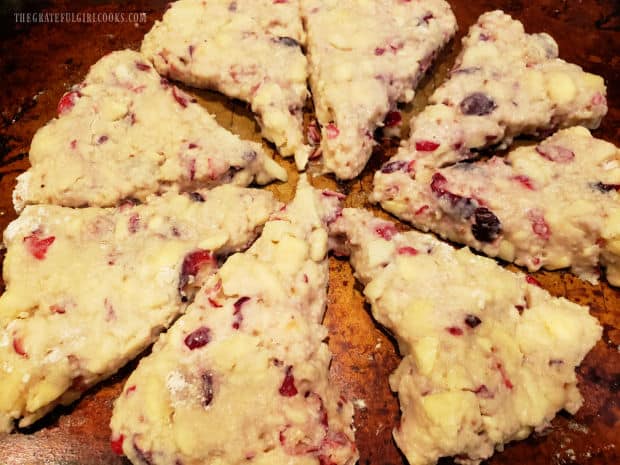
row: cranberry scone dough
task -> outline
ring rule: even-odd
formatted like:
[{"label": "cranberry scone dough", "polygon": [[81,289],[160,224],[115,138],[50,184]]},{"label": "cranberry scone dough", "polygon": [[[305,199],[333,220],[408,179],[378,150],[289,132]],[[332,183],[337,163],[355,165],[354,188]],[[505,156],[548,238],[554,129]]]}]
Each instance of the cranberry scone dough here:
[{"label": "cranberry scone dough", "polygon": [[7,251],[3,269],[6,291],[0,299],[0,432],[11,431],[15,419],[21,419],[19,426],[28,426],[57,405],[70,403],[89,387],[109,376],[142,351],[185,309],[191,293],[205,276],[216,268],[218,257],[247,247],[278,204],[268,192],[227,185],[188,194],[167,193],[143,205],[124,205],[116,209],[92,208],[77,209],[55,206],[28,206],[19,218],[10,224],[3,235]]},{"label": "cranberry scone dough", "polygon": [[59,116],[38,131],[32,141],[29,157],[32,167],[18,178],[18,184],[14,192],[15,209],[20,212],[26,204],[54,204],[73,207],[92,206],[115,206],[124,198],[143,200],[149,195],[172,188],[189,191],[197,188],[225,183],[247,185],[254,181],[263,184],[275,179],[286,180],[286,171],[268,157],[259,144],[242,140],[217,124],[215,119],[190,96],[160,77],[143,56],[131,49],[108,54],[92,66],[84,81],[62,97],[58,107]]},{"label": "cranberry scone dough", "polygon": [[353,408],[329,382],[330,353],[325,343],[326,329],[320,324],[325,309],[328,278],[326,224],[339,214],[338,200],[331,193],[315,190],[302,178],[294,201],[265,225],[262,235],[247,252],[233,255],[204,286],[189,309],[155,345],[152,354],[144,359],[129,379],[115,405],[111,422],[113,450],[126,455],[135,464],[223,465],[248,464],[275,465],[295,464],[314,465],[354,465],[358,456],[351,424]]},{"label": "cranberry scone dough", "polygon": [[595,283],[600,275],[599,265],[607,269],[607,280],[614,285],[620,285],[620,160],[620,150],[612,144],[592,137],[588,130],[580,126],[562,130],[535,146],[519,147],[506,156],[470,163],[462,163],[435,170],[420,170],[413,180],[408,172],[396,170],[381,202],[384,208],[419,229],[433,231],[448,239],[466,244],[491,256],[514,262],[531,270],[568,268],[583,279]]},{"label": "cranberry scone dough", "polygon": [[596,128],[607,111],[606,88],[602,78],[584,71],[578,66],[559,59],[557,43],[547,33],[525,34],[523,24],[501,11],[492,11],[482,15],[463,40],[463,47],[447,80],[432,95],[428,106],[418,115],[412,118],[410,139],[403,144],[397,159],[402,161],[416,159],[421,163],[438,166],[474,157],[472,150],[493,146],[507,147],[515,136],[522,134],[534,135],[547,134],[560,128],[582,125],[591,129]]},{"label": "cranberry scone dough", "polygon": [[473,465],[491,456],[495,448],[501,450],[504,443],[525,438],[534,430],[544,429],[560,409],[575,413],[582,403],[574,370],[601,336],[601,327],[587,309],[562,298],[555,298],[538,286],[532,277],[504,270],[492,260],[472,254],[467,247],[457,250],[430,235],[414,231],[399,233],[393,223],[378,219],[365,210],[345,209],[332,228],[341,253],[349,253],[357,278],[365,285],[364,294],[371,305],[374,318],[395,335],[404,359],[390,378],[390,386],[399,396],[402,414],[400,425],[392,431],[397,444],[412,465],[428,465],[445,456],[454,456],[457,463]]},{"label": "cranberry scone dough", "polygon": [[373,131],[382,125],[389,112],[395,110],[397,102],[410,102],[414,95],[414,89],[440,49],[450,40],[457,28],[455,17],[448,4],[443,0],[405,2],[401,0],[366,1],[360,0],[328,1],[322,0],[301,0],[303,17],[307,28],[311,85],[317,118],[322,128],[321,145],[324,169],[342,179],[352,179],[360,173],[370,157],[374,144]]},{"label": "cranberry scone dough", "polygon": [[274,143],[282,156],[294,155],[299,167],[303,168],[311,147],[304,145],[302,110],[308,95],[307,84],[308,64],[301,47],[306,41],[300,17],[298,0],[277,1],[271,0],[180,0],[173,3],[163,16],[144,37],[141,50],[153,63],[160,74],[196,87],[216,90],[228,96],[249,102],[261,128],[263,136]]}]

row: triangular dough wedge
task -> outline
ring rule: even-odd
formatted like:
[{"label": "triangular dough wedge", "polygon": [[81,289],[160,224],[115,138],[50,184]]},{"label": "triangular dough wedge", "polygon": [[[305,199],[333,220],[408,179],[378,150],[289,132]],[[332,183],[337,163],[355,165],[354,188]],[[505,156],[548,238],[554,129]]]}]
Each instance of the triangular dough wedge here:
[{"label": "triangular dough wedge", "polygon": [[226,185],[189,194],[166,193],[144,205],[127,204],[115,209],[91,208],[77,209],[55,206],[30,206],[5,230],[4,239],[7,251],[3,269],[6,291],[0,299],[0,432],[12,430],[14,419],[21,419],[20,426],[28,426],[59,404],[69,404],[91,386],[111,375],[146,348],[187,306],[188,294],[194,290],[205,276],[217,267],[217,258],[248,246],[278,204],[268,192]]},{"label": "triangular dough wedge", "polygon": [[[506,156],[469,163],[462,163],[439,169],[423,169],[415,173],[400,169],[394,170],[389,177],[389,184],[382,185],[381,206],[417,228],[435,232],[448,239],[466,244],[491,256],[514,262],[531,270],[568,268],[583,279],[596,283],[600,274],[599,265],[607,268],[607,280],[614,285],[620,285],[620,159],[620,150],[612,144],[592,137],[587,128],[576,127],[562,130],[537,145],[517,148]],[[402,162],[392,161],[383,167],[383,171]]]},{"label": "triangular dough wedge", "polygon": [[216,90],[228,96],[249,102],[266,139],[275,143],[282,156],[294,155],[301,168],[311,149],[304,144],[302,111],[307,97],[307,61],[302,51],[305,37],[300,18],[298,0],[180,0],[173,3],[163,16],[144,37],[141,50],[153,63],[160,74],[196,87]]},{"label": "triangular dough wedge", "polygon": [[32,167],[18,178],[18,184],[14,192],[14,204],[18,212],[27,204],[54,204],[73,207],[92,206],[115,206],[122,200],[128,198],[143,200],[150,194],[173,188],[188,191],[198,188],[226,183],[247,185],[254,181],[263,184],[275,179],[286,180],[286,172],[265,154],[260,144],[242,140],[219,125],[214,118],[190,96],[160,77],[143,55],[130,50],[122,50],[105,56],[92,66],[84,81],[62,97],[58,107],[59,116],[38,131],[32,141],[29,157]]},{"label": "triangular dough wedge", "polygon": [[601,327],[587,309],[562,298],[555,298],[535,284],[534,278],[503,269],[490,259],[474,255],[466,248],[457,250],[429,235],[413,231],[400,233],[393,223],[378,219],[363,210],[345,209],[341,218],[334,223],[332,232],[341,239],[340,253],[349,253],[357,278],[365,285],[364,294],[371,305],[373,316],[395,336],[404,359],[390,378],[390,386],[399,396],[402,414],[401,423],[393,431],[394,438],[411,465],[431,465],[444,456],[455,456],[456,463],[474,465],[489,457],[505,443],[526,438],[532,431],[544,429],[561,408],[574,414],[582,404],[574,369],[601,336]]},{"label": "triangular dough wedge", "polygon": [[129,379],[115,405],[111,422],[113,450],[126,455],[134,464],[173,465],[257,464],[266,465],[305,464],[354,465],[358,456],[351,424],[353,408],[329,382],[330,353],[324,341],[328,331],[320,324],[325,308],[328,277],[326,224],[339,214],[338,200],[331,193],[315,190],[302,178],[294,201],[267,223],[261,236],[247,252],[233,255],[205,285],[190,308],[155,345],[152,354],[143,360]]},{"label": "triangular dough wedge", "polygon": [[373,131],[382,125],[389,112],[395,110],[397,102],[411,102],[415,88],[438,52],[450,39],[456,31],[456,20],[447,2],[440,0],[407,2],[400,0],[383,0],[379,1],[353,0],[328,1],[320,0],[301,0],[303,16],[307,30],[311,85],[317,118],[321,126],[322,139],[321,144],[324,168],[342,179],[352,179],[360,173],[370,157],[374,144]]},{"label": "triangular dough wedge", "polygon": [[524,134],[537,136],[570,126],[582,125],[591,129],[596,128],[607,111],[606,88],[602,78],[584,71],[578,66],[558,58],[558,45],[547,33],[525,34],[523,24],[501,11],[483,13],[463,40],[463,47],[447,80],[432,95],[428,106],[418,115],[412,118],[410,139],[402,146],[396,160],[417,160],[421,163],[437,167],[476,156],[474,150],[492,146],[507,147],[516,136]]}]

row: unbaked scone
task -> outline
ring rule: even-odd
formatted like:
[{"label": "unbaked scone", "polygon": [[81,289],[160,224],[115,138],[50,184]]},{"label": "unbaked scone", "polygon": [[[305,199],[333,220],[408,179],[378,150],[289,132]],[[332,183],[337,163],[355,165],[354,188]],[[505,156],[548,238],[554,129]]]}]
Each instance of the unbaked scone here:
[{"label": "unbaked scone", "polygon": [[[601,266],[607,269],[607,280],[614,285],[620,285],[620,159],[620,150],[612,144],[592,137],[588,130],[581,126],[562,130],[535,146],[519,147],[504,157],[496,157],[471,163],[461,163],[440,169],[422,169],[418,171],[394,170],[380,197],[382,207],[420,229],[433,231],[448,239],[468,245],[485,253],[526,267],[530,270],[569,268],[580,277],[593,283],[598,281]],[[390,161],[383,166],[384,170],[401,161]]]},{"label": "unbaked scone", "polygon": [[155,345],[151,355],[143,359],[128,380],[115,405],[111,422],[113,450],[125,455],[136,465],[224,465],[247,464],[276,465],[354,465],[358,456],[352,426],[353,408],[329,382],[330,353],[324,341],[328,331],[320,324],[325,309],[328,278],[326,225],[339,215],[338,199],[331,193],[315,190],[301,177],[295,200],[267,223],[261,236],[248,251],[234,255],[205,284],[188,310]]},{"label": "unbaked scone", "polygon": [[360,173],[370,157],[375,142],[373,134],[376,128],[381,127],[389,114],[387,125],[395,124],[401,115],[395,111],[397,102],[411,102],[415,88],[438,52],[452,38],[457,26],[453,12],[444,0],[406,2],[401,0],[301,0],[303,18],[307,29],[308,54],[310,65],[310,80],[317,118],[322,128],[321,146],[324,169],[342,179],[352,179]]},{"label": "unbaked scone", "polygon": [[371,306],[374,317],[395,336],[404,359],[390,378],[390,386],[399,396],[402,418],[392,434],[411,465],[431,465],[443,456],[455,456],[456,463],[474,465],[487,458],[509,441],[524,439],[534,430],[544,429],[560,409],[575,413],[582,404],[574,369],[601,336],[601,327],[587,309],[562,298],[555,298],[538,286],[532,277],[503,269],[491,259],[474,255],[465,247],[458,251],[430,235],[413,231],[400,233],[393,223],[375,218],[369,211],[345,208],[342,216],[333,225],[332,232],[339,241],[339,252],[349,254],[357,277],[365,286],[364,293]]},{"label": "unbaked scone", "polygon": [[474,150],[492,146],[507,147],[513,138],[521,134],[544,135],[564,127],[582,125],[591,129],[596,128],[607,111],[606,90],[603,78],[584,71],[578,66],[558,58],[558,45],[547,33],[526,34],[522,24],[501,11],[492,11],[482,15],[463,39],[463,47],[447,80],[432,95],[428,105],[419,115],[412,117],[410,139],[403,144],[396,160],[415,160],[421,163],[439,167],[449,163],[475,157]]},{"label": "unbaked scone", "polygon": [[161,78],[142,55],[129,49],[108,54],[92,66],[84,81],[62,97],[58,106],[58,117],[36,132],[28,155],[32,167],[19,177],[14,194],[14,204],[18,213],[27,204],[54,204],[73,207],[92,206],[116,206],[121,200],[129,198],[144,200],[149,194],[161,192],[172,188],[186,191],[226,183],[247,185],[254,181],[263,184],[275,179],[286,180],[286,172],[265,153],[260,144],[243,140],[217,124],[215,119],[190,96]]},{"label": "unbaked scone", "polygon": [[273,142],[282,156],[294,155],[299,167],[303,169],[311,148],[304,144],[302,111],[307,97],[307,61],[301,49],[306,40],[300,17],[298,0],[180,0],[173,3],[163,16],[144,37],[141,50],[150,59],[161,74],[196,87],[216,90],[228,96],[249,102],[265,138]]},{"label": "unbaked scone", "polygon": [[142,205],[125,204],[115,209],[94,207],[81,209],[53,206],[29,206],[3,233],[7,250],[3,271],[6,291],[0,298],[0,432],[12,431],[14,420],[20,419],[19,426],[28,426],[59,404],[69,404],[89,387],[109,376],[142,351],[187,307],[187,301],[203,279],[216,268],[218,258],[248,246],[278,204],[269,192],[227,185],[188,194],[167,193]]}]

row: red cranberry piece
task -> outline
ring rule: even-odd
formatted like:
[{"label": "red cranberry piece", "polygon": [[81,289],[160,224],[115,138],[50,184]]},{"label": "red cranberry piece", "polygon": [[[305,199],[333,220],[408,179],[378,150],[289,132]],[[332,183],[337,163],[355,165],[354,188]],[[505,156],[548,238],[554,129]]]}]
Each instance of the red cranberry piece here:
[{"label": "red cranberry piece", "polygon": [[428,205],[424,205],[418,209],[413,214],[417,216],[422,214],[431,208],[430,207],[429,205]]},{"label": "red cranberry piece", "polygon": [[66,312],[66,310],[64,306],[54,304],[56,305],[50,305],[50,310],[52,313],[61,314],[65,314]]},{"label": "red cranberry piece", "polygon": [[28,358],[28,356],[23,346],[23,342],[21,338],[14,337],[13,339],[13,343],[12,343],[14,351],[19,355],[23,357]]},{"label": "red cranberry piece", "polygon": [[191,350],[195,350],[204,346],[210,342],[210,329],[204,326],[195,330],[187,336],[184,340],[185,345]]},{"label": "red cranberry piece", "polygon": [[402,121],[402,117],[400,112],[398,111],[391,111],[387,113],[384,123],[386,127],[394,127],[399,125]]},{"label": "red cranberry piece", "polygon": [[189,281],[190,276],[195,277],[202,268],[207,265],[215,265],[215,259],[212,253],[207,250],[197,250],[192,252],[185,257],[183,262],[179,284],[179,290],[186,286]]},{"label": "red cranberry piece", "polygon": [[326,126],[326,130],[328,139],[333,139],[337,137],[340,133],[340,132],[337,126],[332,122],[331,122]]},{"label": "red cranberry piece", "polygon": [[465,115],[470,115],[483,116],[492,113],[497,107],[496,102],[488,96],[480,92],[476,92],[463,99],[460,104],[460,110]]},{"label": "red cranberry piece", "polygon": [[273,0],[273,4],[284,4],[288,2],[288,0]]},{"label": "red cranberry piece", "polygon": [[591,103],[596,106],[606,104],[606,97],[599,92],[597,92],[592,98]]},{"label": "red cranberry piece", "polygon": [[122,434],[117,437],[118,438],[113,438],[110,443],[111,448],[113,452],[117,455],[121,456],[124,455],[123,448],[123,443],[125,438]]},{"label": "red cranberry piece", "polygon": [[434,141],[427,140],[423,140],[421,141],[416,141],[415,146],[416,150],[422,152],[432,152],[436,150],[440,145],[440,144]]},{"label": "red cranberry piece", "polygon": [[342,194],[342,193],[329,190],[324,190],[323,189],[322,194],[324,197],[333,197],[339,200],[343,200],[346,199],[346,195]]},{"label": "red cranberry piece", "polygon": [[250,300],[250,297],[245,296],[238,299],[234,304],[234,310],[233,314],[235,318],[232,325],[233,329],[239,329],[241,324],[243,320],[243,315],[241,311],[242,306],[248,301]]},{"label": "red cranberry piece", "polygon": [[317,122],[313,120],[313,121],[308,124],[307,133],[307,138],[309,143],[314,146],[318,145],[320,143],[321,137],[320,131],[318,127]]},{"label": "red cranberry piece", "polygon": [[374,54],[377,56],[382,56],[385,52],[385,48],[379,47],[377,47],[376,49],[375,47]]},{"label": "red cranberry piece", "polygon": [[393,224],[389,223],[385,223],[375,228],[375,233],[380,237],[388,241],[392,239],[398,232],[396,228]]},{"label": "red cranberry piece", "polygon": [[397,249],[397,253],[401,255],[403,255],[414,256],[418,254],[418,252],[415,248],[408,246],[404,246]]},{"label": "red cranberry piece", "polygon": [[485,242],[493,242],[498,237],[501,232],[501,223],[497,217],[487,207],[479,207],[474,211],[475,221],[471,228],[472,234],[478,241]]},{"label": "red cranberry piece", "polygon": [[514,386],[508,376],[506,371],[502,364],[498,362],[496,365],[496,367],[500,373],[503,380],[505,386],[509,389],[513,389]]},{"label": "red cranberry piece", "polygon": [[527,283],[540,287],[542,287],[541,283],[535,278],[529,275],[526,275],[525,279]]},{"label": "red cranberry piece", "polygon": [[206,407],[210,405],[213,399],[214,395],[213,377],[211,373],[206,373],[202,375],[202,384],[203,402],[203,406]]},{"label": "red cranberry piece", "polygon": [[489,399],[494,397],[494,396],[484,384],[481,384],[474,392],[475,394],[480,397]]},{"label": "red cranberry piece", "polygon": [[195,158],[191,158],[189,161],[188,165],[188,176],[191,182],[195,179],[196,169],[196,162]]},{"label": "red cranberry piece", "polygon": [[49,247],[52,245],[55,240],[55,236],[50,236],[42,239],[37,231],[29,236],[25,237],[23,240],[27,249],[33,257],[39,260],[43,260],[45,257]]},{"label": "red cranberry piece", "polygon": [[517,175],[513,177],[514,180],[518,182],[524,187],[529,190],[535,190],[531,180],[528,176],[522,175]]},{"label": "red cranberry piece", "polygon": [[151,68],[148,64],[138,61],[136,61],[135,64],[136,68],[141,71],[147,71],[151,69]]},{"label": "red cranberry piece", "polygon": [[133,386],[129,386],[125,391],[125,395],[127,396],[131,394],[136,391],[136,385],[131,385]]},{"label": "red cranberry piece", "polygon": [[179,89],[175,87],[173,87],[172,92],[174,98],[181,107],[185,108],[187,107],[189,103],[194,103],[195,101],[194,99],[190,97],[190,96]]},{"label": "red cranberry piece", "polygon": [[132,215],[131,216],[128,221],[128,229],[131,234],[135,233],[138,231],[140,223],[140,219],[139,215],[136,213]]},{"label": "red cranberry piece", "polygon": [[388,162],[383,165],[381,169],[381,172],[387,174],[402,170],[403,170],[407,167],[408,163],[404,161],[391,161],[393,162]]},{"label": "red cranberry piece", "polygon": [[422,21],[427,24],[428,24],[431,19],[434,19],[434,15],[430,12],[428,12],[422,17]]},{"label": "red cranberry piece", "polygon": [[74,106],[77,101],[82,95],[77,91],[71,91],[64,94],[61,98],[58,104],[57,108],[57,112],[59,116],[61,116],[69,112]]},{"label": "red cranberry piece", "polygon": [[209,304],[214,307],[216,308],[220,308],[223,306],[214,299],[210,297],[208,299]]},{"label": "red cranberry piece", "polygon": [[452,335],[455,336],[459,336],[463,335],[463,331],[461,328],[457,327],[449,327],[445,329]]},{"label": "red cranberry piece", "polygon": [[468,314],[465,319],[465,324],[471,328],[473,329],[474,328],[481,324],[481,319],[475,315],[469,314]]},{"label": "red cranberry piece", "polygon": [[432,180],[430,186],[432,191],[439,196],[446,192],[445,188],[447,184],[447,179],[441,173],[437,172],[433,174]]},{"label": "red cranberry piece", "polygon": [[555,145],[540,145],[536,147],[536,152],[545,158],[551,161],[561,163],[567,163],[572,162],[575,157],[574,152],[567,148]]},{"label": "red cranberry piece", "polygon": [[100,145],[108,141],[109,137],[106,135],[101,135],[97,140],[97,144]]},{"label": "red cranberry piece", "polygon": [[551,231],[549,226],[546,222],[542,213],[538,211],[533,210],[527,213],[532,225],[532,229],[534,233],[546,241],[551,237]]},{"label": "red cranberry piece", "polygon": [[292,369],[293,367],[289,365],[286,369],[284,379],[279,389],[279,393],[283,396],[287,397],[291,397],[297,395],[298,391],[295,385],[295,381],[294,377],[292,373]]},{"label": "red cranberry piece", "polygon": [[77,145],[77,139],[76,141],[75,139],[71,141],[70,144],[71,149],[76,149]]}]

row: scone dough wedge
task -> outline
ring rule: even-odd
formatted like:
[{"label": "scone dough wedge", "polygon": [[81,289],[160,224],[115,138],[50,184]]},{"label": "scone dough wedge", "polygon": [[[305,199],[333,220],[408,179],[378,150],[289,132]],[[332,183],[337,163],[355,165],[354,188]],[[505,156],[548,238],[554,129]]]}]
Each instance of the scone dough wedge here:
[{"label": "scone dough wedge", "polygon": [[28,206],[19,218],[10,224],[3,235],[7,251],[3,269],[6,291],[0,298],[0,432],[12,431],[16,419],[20,426],[28,426],[59,404],[67,404],[78,398],[86,389],[112,374],[142,351],[183,312],[192,293],[204,277],[217,268],[217,259],[248,246],[278,204],[271,194],[265,191],[227,185],[186,194],[167,193],[142,205],[126,204],[116,209],[95,207],[79,209],[55,206]]},{"label": "scone dough wedge", "polygon": [[[415,88],[439,51],[452,37],[457,27],[455,18],[448,4],[443,0],[406,2],[401,0],[387,0],[373,1],[351,0],[328,1],[320,0],[301,0],[302,12],[308,35],[307,46],[310,65],[310,80],[317,118],[321,126],[321,145],[324,169],[342,179],[352,179],[360,173],[370,157],[375,142],[373,136],[375,129],[382,126],[389,113],[395,111],[397,102],[411,102]],[[387,124],[394,124],[401,114],[393,112]]]},{"label": "scone dough wedge", "polygon": [[305,37],[300,17],[298,0],[275,1],[271,0],[180,0],[173,3],[163,16],[144,37],[141,50],[153,63],[160,74],[196,87],[216,90],[228,96],[248,102],[256,116],[264,137],[275,144],[280,154],[284,156],[294,155],[299,167],[303,169],[311,148],[304,144],[302,111],[307,97],[307,61],[302,51]]},{"label": "scone dough wedge", "polygon": [[254,181],[263,184],[275,179],[286,180],[286,171],[265,154],[260,144],[243,140],[217,124],[215,119],[189,95],[162,79],[144,57],[135,51],[125,50],[109,53],[92,66],[84,81],[62,97],[58,106],[58,116],[37,132],[32,140],[29,157],[32,167],[19,177],[14,194],[14,204],[18,213],[27,204],[53,204],[72,207],[95,206],[116,206],[122,200],[128,198],[143,200],[150,194],[162,192],[171,188],[185,191],[227,183],[246,186]]},{"label": "scone dough wedge", "polygon": [[522,23],[501,11],[492,11],[482,14],[463,39],[463,47],[447,80],[430,97],[429,104],[422,112],[412,118],[410,138],[402,146],[395,160],[406,161],[414,160],[418,163],[437,167],[475,157],[476,150],[492,146],[503,148],[509,146],[514,137],[524,134],[536,136],[548,134],[562,128],[579,125],[592,129],[596,128],[607,111],[606,88],[603,79],[559,58],[557,42],[546,33],[526,34]]},{"label": "scone dough wedge", "polygon": [[[394,170],[381,202],[384,208],[419,229],[435,232],[445,238],[468,245],[489,255],[513,262],[530,270],[570,268],[573,273],[593,283],[597,283],[601,267],[606,268],[608,281],[615,286],[620,285],[620,159],[620,150],[612,144],[595,138],[584,127],[573,127],[558,132],[537,145],[519,147],[504,157],[495,157],[470,163],[461,163],[439,169],[423,169],[413,174],[404,170]],[[389,161],[382,170],[389,170],[401,161]]]},{"label": "scone dough wedge", "polygon": [[333,224],[332,232],[340,241],[340,253],[349,253],[357,278],[365,285],[364,293],[371,306],[374,317],[396,337],[403,360],[390,379],[391,389],[398,393],[402,414],[400,424],[392,431],[397,444],[411,465],[435,464],[440,457],[454,456],[457,463],[474,465],[487,458],[509,441],[524,439],[533,431],[545,428],[560,409],[575,413],[582,403],[574,370],[603,333],[600,325],[587,309],[562,298],[555,298],[538,286],[532,277],[504,270],[491,259],[474,255],[466,248],[457,250],[427,234],[416,232],[398,232],[394,224],[374,217],[369,211],[345,209],[341,218]]},{"label": "scone dough wedge", "polygon": [[143,359],[130,377],[115,404],[111,424],[113,450],[126,455],[134,464],[226,465],[247,464],[276,465],[292,464],[317,465],[353,465],[358,457],[351,424],[353,408],[329,382],[330,353],[324,340],[328,331],[320,324],[325,309],[328,278],[326,225],[339,214],[338,200],[332,193],[315,190],[302,177],[294,201],[272,218],[266,225],[261,236],[247,252],[231,256],[203,287],[188,310],[155,345],[151,355]]}]

